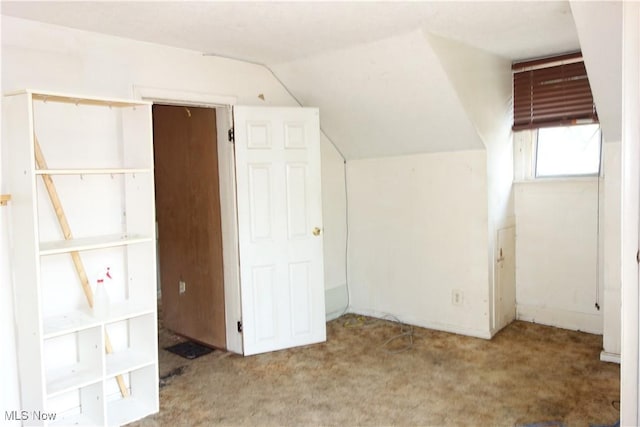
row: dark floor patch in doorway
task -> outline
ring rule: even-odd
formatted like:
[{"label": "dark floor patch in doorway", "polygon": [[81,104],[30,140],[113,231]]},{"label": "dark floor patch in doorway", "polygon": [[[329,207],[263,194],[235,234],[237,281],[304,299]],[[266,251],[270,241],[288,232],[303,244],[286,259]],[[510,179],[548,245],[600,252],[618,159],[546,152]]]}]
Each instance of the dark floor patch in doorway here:
[{"label": "dark floor patch in doorway", "polygon": [[213,352],[213,349],[191,341],[186,341],[166,348],[164,349],[180,356],[191,360],[210,353]]},{"label": "dark floor patch in doorway", "polygon": [[167,385],[170,380],[174,377],[179,376],[183,374],[185,370],[185,366],[181,366],[172,370],[166,374],[160,376],[159,381],[159,387],[161,388]]}]

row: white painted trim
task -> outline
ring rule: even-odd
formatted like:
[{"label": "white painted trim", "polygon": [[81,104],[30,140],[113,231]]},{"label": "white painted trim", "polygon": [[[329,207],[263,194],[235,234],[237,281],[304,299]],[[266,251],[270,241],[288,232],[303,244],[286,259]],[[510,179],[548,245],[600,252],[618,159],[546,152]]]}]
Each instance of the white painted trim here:
[{"label": "white painted trim", "polygon": [[[516,227],[515,222],[515,215],[511,216],[515,223],[506,224],[502,227],[497,228],[495,234],[495,243],[493,252],[493,264],[492,268],[494,269],[492,290],[493,290],[491,309],[492,313],[491,326],[490,332],[492,337],[509,324],[515,319],[516,306],[515,297],[516,290],[515,275],[515,249],[516,245],[515,238]],[[502,308],[497,309],[501,297],[504,295],[503,283],[498,263],[499,263],[501,245],[500,232],[506,232],[513,229],[513,238],[512,242],[514,251],[512,255],[514,268],[513,274],[514,278],[513,289],[514,294],[513,307],[514,317],[508,323],[499,325],[497,318],[498,314],[503,315]],[[507,217],[506,223],[508,223],[510,218]]]},{"label": "white painted trim", "polygon": [[228,142],[228,131],[232,126],[232,111],[228,109],[216,108],[216,114],[218,139],[218,153],[220,200],[221,206],[221,219],[223,250],[223,266],[225,297],[225,313],[227,350],[239,354],[243,354],[243,341],[242,336],[237,329],[237,322],[242,320],[240,289],[239,251],[238,234],[236,192],[235,153],[233,143]]},{"label": "white painted trim", "polygon": [[231,107],[236,104],[236,97],[161,88],[156,88],[134,85],[133,89],[134,97],[155,103],[161,103],[171,105],[183,105],[210,108],[216,108],[219,172],[222,233],[225,305],[226,339],[227,350],[234,353],[243,354],[242,336],[237,330],[237,321],[242,319],[240,296],[237,214],[235,176],[235,162],[233,144],[227,142],[227,131],[233,127]]},{"label": "white painted trim", "polygon": [[531,306],[532,305],[517,304],[516,309],[516,319],[550,326],[596,334],[602,334],[602,313],[592,314],[573,311],[554,308]]},{"label": "white painted trim", "polygon": [[491,329],[490,332],[491,339],[493,339],[498,333],[502,331],[508,326],[512,323],[518,319],[513,319],[511,322],[505,325],[501,328],[500,329],[494,328]]},{"label": "white painted trim", "polygon": [[207,108],[235,105],[237,101],[237,97],[233,96],[221,95],[172,89],[150,87],[137,85],[133,85],[133,94],[135,99],[140,99],[157,103],[165,103],[171,105],[187,105],[209,107]]},{"label": "white painted trim", "polygon": [[600,360],[604,362],[608,362],[620,364],[621,363],[621,359],[620,354],[612,353],[604,351],[603,350],[600,354]]},{"label": "white painted trim", "polygon": [[621,406],[620,410],[621,422],[623,426],[639,425],[640,419],[639,409],[640,389],[639,310],[639,287],[638,265],[635,260],[639,244],[640,197],[640,169],[638,163],[640,156],[640,99],[638,77],[640,70],[640,3],[624,1],[622,19],[622,124],[622,212],[621,283],[622,318],[621,327],[622,331],[621,352]]},{"label": "white painted trim", "polygon": [[326,316],[326,321],[329,322],[335,320],[339,318],[345,314],[347,314],[347,312],[341,311],[337,311],[335,312],[327,313]]},{"label": "white painted trim", "polygon": [[597,174],[592,176],[585,176],[563,177],[552,177],[544,178],[544,177],[532,179],[520,180],[514,180],[513,183],[519,186],[522,185],[529,186],[537,184],[546,185],[544,184],[565,183],[572,183],[593,182],[597,182],[600,178]]},{"label": "white painted trim", "polygon": [[[407,324],[434,330],[457,334],[467,336],[490,340],[492,338],[491,331],[461,327],[454,325],[446,324],[438,322],[426,322],[403,316],[391,315],[400,321]],[[351,313],[383,319],[391,313],[381,312],[374,310],[350,308],[347,313]]]}]

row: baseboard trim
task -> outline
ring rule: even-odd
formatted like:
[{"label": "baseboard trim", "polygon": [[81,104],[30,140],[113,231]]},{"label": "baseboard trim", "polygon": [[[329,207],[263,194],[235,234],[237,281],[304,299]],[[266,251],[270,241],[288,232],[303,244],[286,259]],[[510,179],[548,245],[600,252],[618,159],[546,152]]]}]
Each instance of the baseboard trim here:
[{"label": "baseboard trim", "polygon": [[602,315],[577,312],[566,310],[518,304],[516,319],[525,321],[572,330],[602,335]]},{"label": "baseboard trim", "polygon": [[620,354],[612,353],[604,351],[603,350],[600,354],[600,360],[604,362],[609,362],[614,363],[621,364],[621,358]]},{"label": "baseboard trim", "polygon": [[350,307],[348,312],[356,314],[378,318],[382,319],[386,316],[392,315],[402,322],[408,324],[429,329],[435,330],[467,336],[490,340],[492,336],[489,330],[481,330],[462,327],[455,325],[446,324],[422,320],[380,311],[356,308]]}]

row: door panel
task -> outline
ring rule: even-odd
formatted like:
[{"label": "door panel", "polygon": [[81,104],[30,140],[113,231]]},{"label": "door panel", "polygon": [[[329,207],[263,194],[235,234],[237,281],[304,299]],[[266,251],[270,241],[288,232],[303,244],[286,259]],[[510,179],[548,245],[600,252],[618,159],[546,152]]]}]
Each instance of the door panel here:
[{"label": "door panel", "polygon": [[309,230],[309,226],[307,222],[307,209],[306,205],[307,195],[306,193],[308,185],[306,181],[307,169],[305,164],[288,164],[286,167],[287,213],[288,224],[288,233],[289,239],[301,238],[305,238]]},{"label": "door panel", "polygon": [[310,295],[311,291],[310,286],[311,286],[309,274],[310,272],[310,262],[301,262],[295,263],[289,265],[289,281],[291,301],[293,333],[294,336],[302,336],[311,332],[312,327],[310,311],[304,308],[311,306]]},{"label": "door panel", "polygon": [[325,324],[323,264],[322,253],[322,215],[321,208],[319,126],[317,109],[291,108],[238,107],[234,108],[239,242],[244,355],[253,354],[324,341],[326,337]]},{"label": "door panel", "polygon": [[[206,108],[154,105],[153,110],[156,198],[160,275],[161,280],[163,321],[165,326],[178,334],[214,347],[225,348],[226,342],[219,185],[215,110]],[[184,282],[184,292],[180,293],[180,282]]]},{"label": "door panel", "polygon": [[262,165],[248,165],[250,178],[249,185],[249,200],[251,212],[250,216],[251,222],[251,234],[253,243],[262,240],[268,240],[272,238],[271,220],[272,216],[272,189],[271,191],[272,176],[271,165],[266,164]]},{"label": "door panel", "polygon": [[253,299],[252,301],[253,307],[256,312],[256,317],[263,320],[255,323],[256,340],[262,342],[275,339],[276,323],[276,305],[274,300],[275,296],[275,266],[271,265],[265,266],[253,267],[252,276]]}]

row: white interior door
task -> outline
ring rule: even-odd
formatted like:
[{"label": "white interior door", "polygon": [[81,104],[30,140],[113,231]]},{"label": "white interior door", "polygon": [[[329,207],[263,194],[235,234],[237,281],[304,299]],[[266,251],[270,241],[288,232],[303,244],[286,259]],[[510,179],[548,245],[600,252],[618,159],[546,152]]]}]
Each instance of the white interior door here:
[{"label": "white interior door", "polygon": [[249,355],[326,341],[324,293],[319,118],[319,110],[312,108],[236,107],[234,109],[240,276],[244,355]]}]

